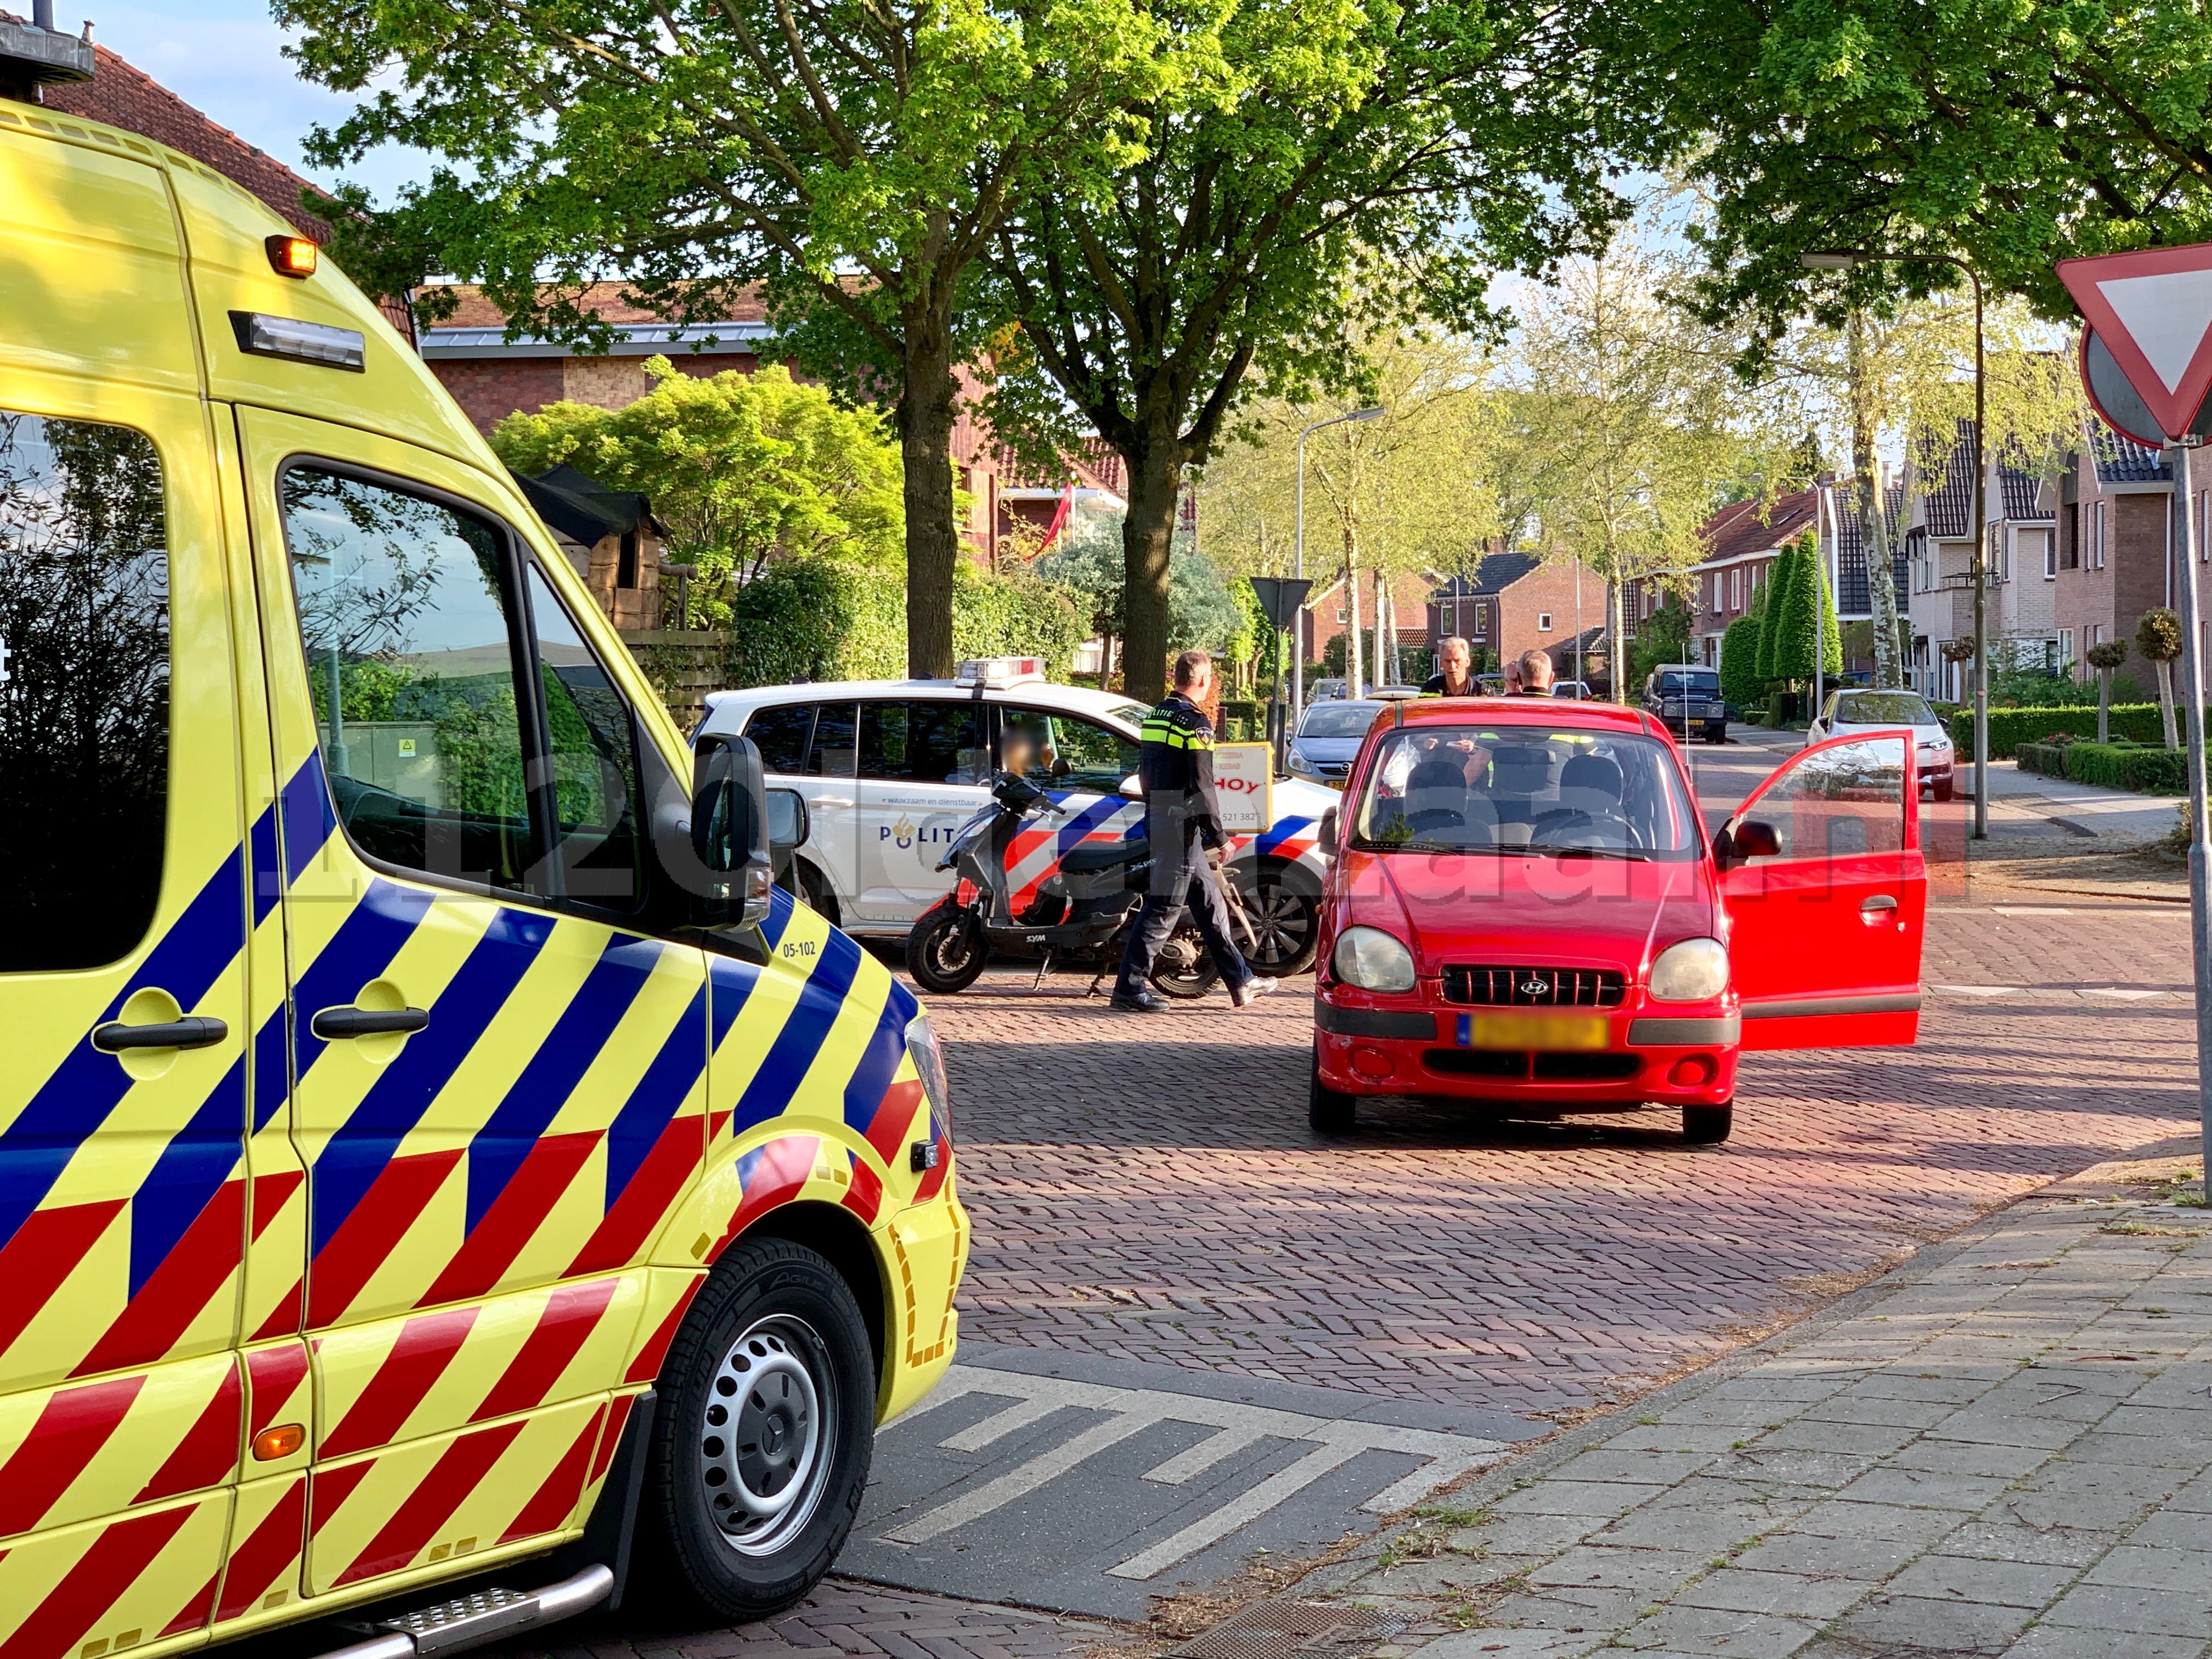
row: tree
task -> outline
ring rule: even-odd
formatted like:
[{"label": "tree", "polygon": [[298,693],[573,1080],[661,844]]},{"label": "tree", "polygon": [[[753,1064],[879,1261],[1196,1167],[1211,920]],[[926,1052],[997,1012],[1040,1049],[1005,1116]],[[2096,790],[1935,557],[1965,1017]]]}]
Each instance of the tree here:
[{"label": "tree", "polygon": [[1808,529],[1790,545],[1787,578],[1770,600],[1769,618],[1773,643],[1769,665],[1772,679],[1794,682],[1812,680],[1817,673],[1836,673],[1842,669],[1841,640],[1838,621],[1814,533]]},{"label": "tree", "polygon": [[1787,677],[1778,665],[1784,617],[1794,586],[1798,553],[1797,544],[1793,541],[1778,550],[1754,596],[1754,605],[1761,624],[1755,671],[1763,687]]},{"label": "tree", "polygon": [[2098,672],[2098,743],[2109,742],[2109,710],[2111,701],[2112,672],[2125,662],[2129,644],[2124,640],[2112,640],[2090,646],[2086,653],[2089,665]]},{"label": "tree", "polygon": [[565,461],[610,488],[643,491],[670,532],[671,551],[699,567],[692,599],[710,626],[725,623],[734,587],[759,575],[772,559],[823,557],[896,566],[902,550],[901,457],[875,411],[839,406],[824,389],[797,383],[781,364],[700,379],[677,371],[663,356],[645,364],[655,385],[648,395],[617,411],[564,400],[534,414],[512,414],[495,429],[490,441],[502,461],[519,473],[538,474]]},{"label": "tree", "polygon": [[[1109,659],[1102,672],[1102,683],[1110,676],[1114,641],[1126,634],[1122,514],[1079,512],[1054,545],[1032,567],[1036,576],[1066,595],[1091,630],[1106,641]],[[1222,572],[1196,548],[1188,530],[1180,533],[1172,567],[1168,650],[1194,648],[1225,652],[1237,644],[1246,626],[1243,609],[1230,592]]]},{"label": "tree", "polygon": [[2182,653],[2185,636],[2178,613],[2164,606],[2146,611],[2139,622],[2136,634],[2136,647],[2141,656],[2155,665],[2165,747],[2171,750],[2179,747],[2172,687],[2172,664]]},{"label": "tree", "polygon": [[307,77],[343,93],[380,88],[336,128],[311,135],[308,153],[335,167],[390,141],[453,160],[381,215],[355,189],[331,204],[343,258],[374,291],[404,292],[431,269],[482,280],[511,326],[604,347],[608,326],[578,302],[582,284],[619,278],[629,297],[676,322],[715,320],[745,286],[762,280],[791,350],[854,394],[893,398],[904,478],[909,671],[933,676],[951,669],[953,570],[959,556],[951,455],[959,367],[981,343],[990,319],[973,312],[975,266],[1012,202],[1035,187],[1093,194],[1141,155],[1146,131],[1121,112],[1162,100],[1217,57],[1212,13],[1154,0],[1068,0],[995,6],[971,0],[890,9],[871,0],[613,0],[600,5],[495,0],[275,0],[277,21],[301,31],[291,53]]},{"label": "tree", "polygon": [[1686,660],[1692,619],[1688,605],[1680,596],[1669,593],[1639,625],[1632,665],[1632,677],[1638,684],[1652,672],[1666,665],[1681,665]]},{"label": "tree", "polygon": [[[1704,238],[1721,297],[1787,315],[1808,289],[1797,256],[1807,249],[1863,246],[1963,254],[1994,285],[2027,295],[2046,317],[2071,315],[2051,264],[2063,257],[2212,239],[2212,103],[2203,96],[2204,65],[2212,51],[2212,15],[2192,5],[2090,0],[2063,5],[1968,0],[1936,10],[1882,0],[1827,0],[1768,7],[1744,0],[1649,0],[1602,12],[1616,95],[1650,112],[1645,159],[1679,158],[1715,204]],[[1939,268],[1905,266],[1870,272],[1875,282],[1918,293],[1957,281]]]},{"label": "tree", "polygon": [[[1392,576],[1422,568],[1472,569],[1498,526],[1494,498],[1486,481],[1492,449],[1492,401],[1485,386],[1489,364],[1464,338],[1390,332],[1358,342],[1367,366],[1369,404],[1386,410],[1380,419],[1343,422],[1310,438],[1305,447],[1308,570],[1319,574],[1334,565],[1345,586],[1353,636],[1370,613],[1380,629],[1371,675],[1359,639],[1350,640],[1352,678],[1384,678],[1389,606],[1366,611],[1367,585],[1386,592]],[[1307,426],[1362,405],[1352,401],[1313,402],[1261,393],[1247,410],[1239,436],[1205,472],[1200,494],[1202,516],[1288,526],[1296,515],[1297,433]],[[1255,544],[1232,532],[1214,544],[1240,550]],[[1316,599],[1329,584],[1316,580]],[[1286,562],[1268,574],[1288,574]]]},{"label": "tree", "polygon": [[[1754,446],[1732,422],[1741,416],[1721,368],[1735,354],[1730,343],[1692,325],[1660,297],[1668,269],[1662,260],[1633,248],[1620,248],[1601,260],[1571,265],[1556,285],[1529,305],[1512,368],[1518,391],[1544,416],[1530,430],[1548,459],[1541,469],[1553,492],[1540,511],[1544,538],[1553,550],[1577,556],[1608,583],[1608,628],[1613,660],[1622,661],[1621,586],[1630,580],[1688,571],[1706,556],[1701,532],[1727,482],[1745,476]],[[1615,672],[1615,695],[1626,695],[1627,675]],[[1795,444],[1794,431],[1778,447]]]},{"label": "tree", "polygon": [[1422,318],[1466,329],[1494,322],[1483,300],[1491,270],[1543,267],[1612,223],[1619,204],[1601,181],[1599,135],[1622,112],[1589,95],[1585,48],[1572,12],[1538,0],[1288,0],[1277,6],[1240,5],[1222,23],[1223,75],[1200,94],[1142,108],[1141,159],[1104,187],[1041,190],[1024,197],[1001,229],[994,270],[1024,338],[1000,362],[994,422],[1048,447],[1086,427],[1125,458],[1130,492],[1125,545],[1132,693],[1148,696],[1164,661],[1170,533],[1184,473],[1214,455],[1255,374],[1287,403],[1372,386],[1352,343]]},{"label": "tree", "polygon": [[1731,622],[1723,635],[1718,674],[1723,699],[1746,710],[1764,699],[1766,686],[1756,670],[1759,629],[1759,621],[1747,614]]}]

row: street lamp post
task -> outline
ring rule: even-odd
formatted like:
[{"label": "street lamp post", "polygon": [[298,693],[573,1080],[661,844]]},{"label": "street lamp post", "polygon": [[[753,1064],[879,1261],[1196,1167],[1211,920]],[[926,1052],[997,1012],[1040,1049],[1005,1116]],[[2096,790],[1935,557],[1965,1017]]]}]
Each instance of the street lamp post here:
[{"label": "street lamp post", "polygon": [[[1296,446],[1296,496],[1294,577],[1303,579],[1304,483],[1304,452],[1306,437],[1315,431],[1346,422],[1362,422],[1378,417],[1385,412],[1382,407],[1367,407],[1307,425],[1298,434]],[[1303,709],[1303,608],[1296,620],[1292,669],[1292,702],[1289,724],[1296,726]],[[1358,695],[1358,687],[1352,687],[1352,695]]]},{"label": "street lamp post", "polygon": [[1986,629],[1988,572],[1985,544],[1985,377],[1984,290],[1978,271],[1962,258],[1943,253],[1881,253],[1858,250],[1832,250],[1802,253],[1801,263],[1808,270],[1848,270],[1861,264],[1919,262],[1948,264],[1966,275],[1973,291],[1975,314],[1975,414],[1970,522],[1972,542],[1970,571],[1972,579],[1974,647],[1973,699],[1974,803],[1972,839],[1985,840],[1988,835],[1988,659]]}]

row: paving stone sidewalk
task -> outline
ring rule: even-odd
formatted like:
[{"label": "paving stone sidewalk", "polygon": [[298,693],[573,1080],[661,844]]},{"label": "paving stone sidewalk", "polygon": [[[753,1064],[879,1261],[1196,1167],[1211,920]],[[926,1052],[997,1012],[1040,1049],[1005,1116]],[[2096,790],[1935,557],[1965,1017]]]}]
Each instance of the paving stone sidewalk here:
[{"label": "paving stone sidewalk", "polygon": [[1603,1649],[1732,1659],[1922,1659],[1932,1655],[2037,1659],[2194,1659],[2212,1651],[2212,1221],[2185,1139],[2087,1171],[1975,1226],[1810,1320],[1440,1500],[1410,1527],[1307,1582],[1302,1591],[1374,1607],[1401,1628],[1358,1650],[1377,1659],[1571,1659]]}]

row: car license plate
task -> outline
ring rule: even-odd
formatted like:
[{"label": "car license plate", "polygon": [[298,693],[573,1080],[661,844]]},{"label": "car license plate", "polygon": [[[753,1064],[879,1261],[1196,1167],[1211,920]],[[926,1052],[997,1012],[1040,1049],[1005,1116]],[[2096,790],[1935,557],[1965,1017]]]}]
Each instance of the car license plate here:
[{"label": "car license plate", "polygon": [[1458,1047],[1508,1050],[1540,1049],[1547,1050],[1602,1049],[1610,1044],[1609,1022],[1602,1016],[1534,1014],[1462,1014],[1458,1017]]}]

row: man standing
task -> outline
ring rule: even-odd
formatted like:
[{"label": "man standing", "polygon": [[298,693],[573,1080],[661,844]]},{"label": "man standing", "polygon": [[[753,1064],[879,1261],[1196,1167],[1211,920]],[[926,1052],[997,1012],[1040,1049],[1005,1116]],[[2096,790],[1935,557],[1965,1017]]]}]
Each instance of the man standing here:
[{"label": "man standing", "polygon": [[1549,654],[1540,649],[1529,649],[1518,659],[1520,685],[1518,689],[1509,691],[1508,695],[1551,699],[1553,695],[1554,668]]},{"label": "man standing", "polygon": [[1464,637],[1452,636],[1443,640],[1439,651],[1440,672],[1425,681],[1420,688],[1421,696],[1461,697],[1480,695],[1480,689],[1471,672],[1471,647]]},{"label": "man standing", "polygon": [[1154,961],[1189,907],[1235,1006],[1242,1008],[1273,986],[1255,977],[1231,937],[1231,920],[1206,850],[1224,841],[1213,778],[1213,729],[1204,710],[1212,683],[1212,658],[1201,649],[1182,653],[1174,665],[1174,690],[1144,720],[1140,732],[1139,774],[1147,805],[1147,834],[1152,858],[1148,890],[1128,938],[1110,1004],[1121,1012],[1160,1012],[1169,1004],[1147,985]]}]

